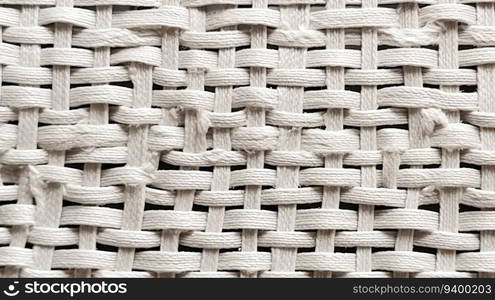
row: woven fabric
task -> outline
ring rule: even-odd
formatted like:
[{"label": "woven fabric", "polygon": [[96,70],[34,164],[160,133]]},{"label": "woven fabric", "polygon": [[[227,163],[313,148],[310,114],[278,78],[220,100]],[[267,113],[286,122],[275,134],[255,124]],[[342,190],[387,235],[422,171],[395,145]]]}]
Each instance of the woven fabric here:
[{"label": "woven fabric", "polygon": [[493,277],[495,273],[495,47],[495,0],[43,0],[0,0],[0,274],[11,277]]}]

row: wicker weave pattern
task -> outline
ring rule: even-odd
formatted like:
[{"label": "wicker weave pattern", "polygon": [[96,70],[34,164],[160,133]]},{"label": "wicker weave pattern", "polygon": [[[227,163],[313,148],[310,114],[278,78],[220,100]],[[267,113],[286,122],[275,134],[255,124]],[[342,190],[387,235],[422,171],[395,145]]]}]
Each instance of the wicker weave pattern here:
[{"label": "wicker weave pattern", "polygon": [[495,268],[495,47],[495,0],[59,0],[0,0],[0,274],[6,276],[111,277],[494,277]]}]

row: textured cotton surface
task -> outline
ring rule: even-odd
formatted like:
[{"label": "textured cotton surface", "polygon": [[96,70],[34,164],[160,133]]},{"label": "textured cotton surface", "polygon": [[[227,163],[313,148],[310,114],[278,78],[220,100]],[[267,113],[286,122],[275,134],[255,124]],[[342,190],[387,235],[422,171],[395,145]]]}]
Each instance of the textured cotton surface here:
[{"label": "textured cotton surface", "polygon": [[0,274],[12,277],[58,276],[63,277],[488,277],[495,276],[495,78],[495,0],[117,0],[0,0]]}]

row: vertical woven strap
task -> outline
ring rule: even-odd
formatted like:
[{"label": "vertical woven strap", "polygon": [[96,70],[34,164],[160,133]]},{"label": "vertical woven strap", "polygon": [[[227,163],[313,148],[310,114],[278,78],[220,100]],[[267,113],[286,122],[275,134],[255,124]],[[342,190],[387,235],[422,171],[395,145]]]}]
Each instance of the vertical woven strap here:
[{"label": "vertical woven strap", "polygon": [[[19,110],[18,120],[17,149],[36,149],[37,145],[37,131],[39,115],[39,109],[35,107]],[[35,67],[40,65],[40,45],[21,44],[19,56],[20,64],[27,67]],[[19,180],[17,204],[31,204],[33,199],[29,184],[29,168],[24,168],[21,172]],[[22,26],[33,27],[38,25],[39,6],[29,6],[25,5],[21,9],[19,24]],[[11,227],[11,237],[10,247],[25,247],[28,234],[28,227],[24,225],[20,225]],[[7,266],[4,272],[4,277],[16,277],[20,275],[18,268]]]},{"label": "vertical woven strap", "polygon": [[[409,144],[411,149],[418,148],[426,148],[428,144],[428,136],[424,133],[422,123],[422,108],[413,108],[408,110]],[[419,28],[419,6],[415,3],[406,3],[401,6],[402,13],[401,16],[401,25],[405,28]],[[422,72],[421,67],[410,66],[406,66],[403,68],[404,76],[404,86],[423,87]],[[399,251],[413,251],[414,231],[412,230],[404,229],[398,231],[395,249]],[[405,208],[410,209],[417,209],[419,202],[420,189],[416,188],[407,189],[407,195],[405,204]],[[396,272],[395,277],[409,277],[407,273]],[[410,168],[421,168],[421,165],[415,165]],[[384,170],[384,172],[384,178],[386,175]]]},{"label": "vertical woven strap", "polygon": [[[495,101],[492,100],[495,93],[494,82],[495,84],[495,65],[491,64],[478,66],[477,83],[478,99],[481,112],[495,113]],[[477,6],[477,17],[479,25],[490,26],[495,26],[495,7],[494,3],[479,3]],[[481,189],[491,191],[495,191],[495,166],[491,165],[481,165]],[[495,128],[486,128],[480,127],[481,149],[491,151],[495,150]],[[484,230],[480,232],[480,251],[484,252],[495,251],[495,231]],[[481,273],[479,277],[495,278],[495,273]]]},{"label": "vertical woven strap", "polygon": [[[309,26],[309,6],[299,5],[301,6],[284,6],[280,8],[281,18],[281,24],[289,29],[297,29],[304,28]],[[293,112],[293,113],[302,112],[303,106],[304,89],[299,87],[278,87],[278,92],[279,98],[278,109],[282,111]],[[272,248],[272,272],[291,272],[295,271],[297,248]],[[302,48],[289,48],[281,47],[279,50],[279,67],[288,69],[292,68],[299,69],[305,67],[305,59],[306,49]],[[299,150],[301,141],[301,128],[294,127],[290,128],[284,127],[279,128],[279,150],[288,151]],[[296,205],[278,205],[277,228],[278,231],[291,231],[295,230]],[[294,188],[298,186],[298,179],[299,167],[294,167],[278,166],[277,173],[276,188]]]},{"label": "vertical woven strap", "polygon": [[[368,69],[372,70],[377,68],[377,61],[378,39],[376,29],[370,28],[366,28],[362,30],[361,63],[363,69]],[[364,205],[360,205],[358,215],[358,231],[373,231],[374,211],[373,206]],[[372,110],[377,109],[377,87],[371,85],[361,86],[361,110]],[[357,272],[370,272],[372,268],[371,247],[358,247],[356,250],[356,268]],[[367,151],[376,149],[376,127],[362,127],[360,131],[360,136],[361,150]],[[376,166],[363,166],[361,169],[361,186],[366,187],[376,187]],[[370,8],[378,6],[376,0],[363,1],[362,8]]]},{"label": "vertical woven strap", "polygon": [[[205,151],[207,146],[206,141],[206,132],[208,128],[208,121],[206,113],[199,109],[187,110],[184,113],[184,125],[185,135],[183,152],[201,152]],[[180,211],[190,211],[193,207],[195,190],[177,190],[174,209]],[[204,9],[200,7],[193,7],[189,9],[190,26],[190,30],[194,32],[205,32],[205,19],[206,15]],[[204,90],[205,70],[200,68],[188,69],[187,80],[188,89],[202,91]],[[168,251],[177,251],[179,246],[179,240],[181,232],[174,230],[166,233],[165,239],[162,243]],[[197,168],[182,167],[183,170],[193,170]]]},{"label": "vertical woven strap", "polygon": [[[81,249],[96,250],[97,227],[82,225],[79,231],[79,246]],[[108,124],[109,109],[108,104],[102,103],[90,104],[88,123],[97,125],[100,124]],[[92,187],[100,187],[101,181],[101,163],[88,163],[84,165],[83,182],[84,180],[85,185]],[[98,6],[96,9],[96,27],[102,29],[111,28],[112,14],[112,6]],[[100,47],[94,49],[94,64],[95,68],[102,67],[108,67],[110,64],[110,47]],[[75,271],[75,277],[91,277],[92,271],[89,269],[80,269]]]},{"label": "vertical woven strap", "polygon": [[[215,94],[214,113],[227,113],[231,112],[233,86],[216,87]],[[211,186],[211,191],[225,192],[229,190],[230,180],[230,166],[215,166],[213,170],[213,174]],[[205,232],[221,232],[222,230],[225,212],[225,207],[209,207],[206,227]],[[213,131],[213,149],[223,150],[227,151],[231,150],[230,128],[215,128]],[[203,252],[200,270],[206,272],[216,272],[218,267],[219,249],[204,249]],[[218,51],[218,68],[221,69],[235,68],[235,48],[225,48]],[[228,27],[224,30],[234,30],[236,27]]]},{"label": "vertical woven strap", "polygon": [[[326,68],[326,85],[329,90],[344,90],[345,86],[344,79],[344,67],[326,67]],[[327,252],[334,252],[336,230],[318,230],[316,237],[316,251]],[[338,209],[339,207],[341,188],[338,186],[325,186],[323,189],[322,202],[321,207],[324,209]],[[325,124],[326,130],[335,131],[343,130],[343,123],[344,113],[343,109],[337,108],[329,109],[325,112]],[[345,49],[345,29],[332,29],[326,31],[326,40],[325,38],[326,49]],[[325,167],[330,168],[342,168],[343,164],[343,156],[340,152],[334,154],[330,154],[325,157]],[[328,1],[325,9],[340,9],[345,8],[345,0]],[[331,277],[331,272],[315,272],[315,277]]]},{"label": "vertical woven strap", "polygon": [[[162,38],[162,54],[161,67],[174,71],[177,71],[179,64],[179,30],[175,28],[164,28],[161,38]],[[167,252],[176,252],[178,249],[178,239],[180,233],[173,230],[162,230],[161,237],[160,250]],[[178,126],[178,110],[175,108],[162,108],[162,119],[160,125],[169,126]],[[173,6],[179,6],[179,0],[162,0],[162,6],[170,5]],[[160,277],[173,277],[175,274],[167,273],[161,273]],[[163,87],[164,90],[175,89],[172,87]],[[160,164],[160,156],[155,164]],[[170,197],[174,196],[172,192],[170,192]],[[176,199],[180,199],[177,196]]]},{"label": "vertical woven strap", "polygon": [[[122,230],[138,231],[141,229],[145,203],[145,184],[141,183],[126,185],[124,196],[124,209],[122,219]],[[149,151],[147,142],[149,126],[147,124],[130,126],[129,130],[127,167],[132,168],[140,168],[145,172],[150,172],[151,162],[151,155]],[[133,103],[132,107],[137,109],[150,107],[152,98],[152,66],[141,63],[136,63],[132,62],[129,67],[128,71],[133,84]],[[119,248],[116,260],[116,271],[131,271],[133,267],[135,248]]]},{"label": "vertical woven strap", "polygon": [[[261,209],[261,197],[262,187],[258,185],[249,185],[245,187],[244,209]],[[267,30],[266,26],[256,25],[251,28],[251,49],[265,49],[267,46]],[[254,229],[242,229],[242,250],[248,252],[256,252],[258,249],[258,230]],[[247,107],[247,126],[252,127],[261,127],[265,125],[265,109],[256,107]],[[260,67],[250,67],[250,87],[259,88],[265,89],[266,85],[266,68]],[[263,169],[265,156],[263,151],[255,151],[247,154],[247,158],[246,167],[254,169]],[[267,8],[268,4],[268,0],[253,0],[253,8]],[[246,271],[241,273],[242,276],[249,277],[256,277],[258,272],[250,272]]]},{"label": "vertical woven strap", "polygon": [[[440,191],[439,230],[449,232],[457,232],[459,225],[459,204],[462,197],[463,190],[459,188],[444,187]],[[457,22],[445,22],[443,31],[440,37],[439,46],[439,67],[447,69],[459,69],[458,52],[458,26]],[[454,272],[456,268],[456,254],[455,250],[451,250],[439,249],[437,253],[437,271],[450,272]],[[460,155],[459,150],[443,148],[442,151],[442,159],[441,168],[460,168]],[[445,113],[448,119],[449,123],[455,123],[460,121],[460,115],[458,111],[452,111],[446,110]],[[458,86],[440,86],[442,91],[454,93],[459,91]],[[442,3],[456,3],[456,0],[443,0]]]}]

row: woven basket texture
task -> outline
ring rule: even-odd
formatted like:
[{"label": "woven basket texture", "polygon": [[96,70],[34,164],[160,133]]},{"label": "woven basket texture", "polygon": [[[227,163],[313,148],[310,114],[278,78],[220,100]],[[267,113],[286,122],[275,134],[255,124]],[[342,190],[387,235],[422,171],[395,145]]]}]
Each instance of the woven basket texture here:
[{"label": "woven basket texture", "polygon": [[0,274],[9,277],[495,277],[495,0],[0,0]]}]

